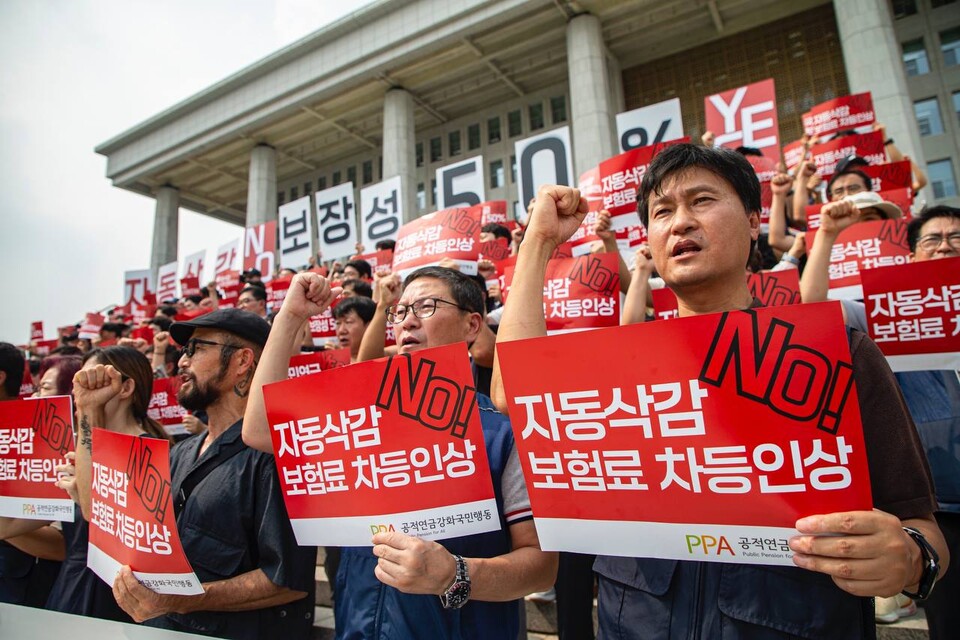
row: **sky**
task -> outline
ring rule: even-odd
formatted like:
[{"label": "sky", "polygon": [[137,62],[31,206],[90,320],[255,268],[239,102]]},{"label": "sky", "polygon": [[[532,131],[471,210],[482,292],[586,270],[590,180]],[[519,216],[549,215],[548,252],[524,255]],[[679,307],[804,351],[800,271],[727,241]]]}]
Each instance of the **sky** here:
[{"label": "sky", "polygon": [[[27,343],[31,321],[43,321],[47,339],[55,337],[57,327],[81,320],[85,314],[121,301],[124,271],[149,268],[156,201],[112,186],[105,176],[106,158],[95,153],[94,147],[304,36],[364,6],[370,0],[203,0],[166,0],[163,4],[146,0],[2,0],[0,8],[0,180],[0,342]],[[242,228],[183,209],[179,210],[179,258],[239,238]]]}]

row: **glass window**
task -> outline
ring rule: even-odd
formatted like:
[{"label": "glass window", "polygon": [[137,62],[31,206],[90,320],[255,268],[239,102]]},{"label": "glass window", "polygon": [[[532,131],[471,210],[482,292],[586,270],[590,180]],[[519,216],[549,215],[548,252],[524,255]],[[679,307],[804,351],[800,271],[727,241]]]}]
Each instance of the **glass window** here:
[{"label": "glass window", "polygon": [[955,92],[952,94],[953,106],[954,110],[958,120],[958,123],[960,123],[960,92]]},{"label": "glass window", "polygon": [[553,124],[564,122],[567,120],[566,103],[565,96],[555,96],[550,99],[551,116]]},{"label": "glass window", "polygon": [[916,14],[917,12],[916,0],[892,0],[892,9],[894,17],[897,19]]},{"label": "glass window", "polygon": [[299,195],[298,187],[297,186],[293,186],[290,190],[290,200],[293,201],[298,199]]},{"label": "glass window", "polygon": [[431,179],[431,206],[435,206],[437,197],[437,188],[435,179]]},{"label": "glass window", "polygon": [[544,108],[542,103],[538,103],[529,105],[529,110],[530,127],[532,131],[543,128],[545,124],[544,119]]},{"label": "glass window", "polygon": [[355,186],[357,183],[357,174],[355,165],[347,168],[347,181],[353,183]]},{"label": "glass window", "polygon": [[318,190],[322,190],[326,189],[327,184],[325,175],[318,178]]},{"label": "glass window", "polygon": [[521,111],[519,109],[508,113],[508,131],[509,137],[514,137],[520,135],[522,131]]},{"label": "glass window", "polygon": [[458,129],[457,131],[452,131],[448,133],[448,143],[450,156],[455,156],[460,154],[461,150],[461,133]]},{"label": "glass window", "polygon": [[941,48],[945,66],[955,66],[960,64],[960,26],[940,33]]},{"label": "glass window", "polygon": [[285,203],[285,191],[281,191],[277,193],[277,197],[278,205],[281,205]]},{"label": "glass window", "polygon": [[504,169],[502,160],[497,160],[490,163],[490,188],[495,189],[504,186]]},{"label": "glass window", "polygon": [[517,178],[517,171],[516,156],[512,154],[510,158],[511,176],[511,182],[516,184]]},{"label": "glass window", "polygon": [[938,103],[936,98],[925,99],[914,103],[915,113],[921,136],[941,135],[944,131]]},{"label": "glass window", "polygon": [[335,187],[341,183],[341,172],[338,170],[333,172],[332,177],[332,183]]},{"label": "glass window", "polygon": [[304,195],[308,195],[312,193],[312,183],[313,182],[309,181],[305,183],[304,184],[303,189],[303,193]]},{"label": "glass window", "polygon": [[907,76],[913,76],[926,74],[930,71],[928,58],[924,43],[922,38],[908,42],[902,44],[903,55],[902,56]]},{"label": "glass window", "polygon": [[949,158],[938,161],[929,162],[927,166],[927,171],[934,194],[937,199],[952,197],[956,197],[958,193],[951,160]]},{"label": "glass window", "polygon": [[473,150],[478,149],[481,145],[480,123],[469,125],[467,129],[468,145],[468,150]]},{"label": "glass window", "polygon": [[426,196],[423,182],[417,184],[417,205],[419,210],[424,210],[426,207]]},{"label": "glass window", "polygon": [[431,162],[437,162],[442,159],[442,141],[440,137],[435,137],[430,140],[430,156]]},{"label": "glass window", "polygon": [[497,143],[501,141],[501,126],[500,117],[499,116],[488,119],[488,143],[491,144]]},{"label": "glass window", "polygon": [[948,5],[957,2],[957,0],[931,0],[931,7],[936,8]]},{"label": "glass window", "polygon": [[368,160],[363,162],[362,168],[363,184],[370,184],[373,180],[373,169],[372,160]]},{"label": "glass window", "polygon": [[422,142],[418,142],[415,147],[416,157],[416,166],[419,167],[423,166],[424,158],[424,151]]}]

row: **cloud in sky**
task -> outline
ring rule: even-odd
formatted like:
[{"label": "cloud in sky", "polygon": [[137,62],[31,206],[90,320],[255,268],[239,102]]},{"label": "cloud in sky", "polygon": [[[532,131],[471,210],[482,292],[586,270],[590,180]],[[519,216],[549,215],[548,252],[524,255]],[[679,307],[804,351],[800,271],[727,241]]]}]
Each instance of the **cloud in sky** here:
[{"label": "cloud in sky", "polygon": [[[246,2],[169,0],[163,3],[111,0],[5,0],[0,5],[0,148],[0,287],[4,308],[0,316],[0,341],[27,342],[30,321],[44,320],[47,337],[53,337],[56,327],[82,319],[84,313],[121,300],[123,271],[149,267],[155,200],[112,187],[105,175],[105,158],[94,153],[94,147],[317,29],[369,3],[365,0],[261,0]],[[179,221],[179,257],[241,237],[242,228],[181,209]]]}]

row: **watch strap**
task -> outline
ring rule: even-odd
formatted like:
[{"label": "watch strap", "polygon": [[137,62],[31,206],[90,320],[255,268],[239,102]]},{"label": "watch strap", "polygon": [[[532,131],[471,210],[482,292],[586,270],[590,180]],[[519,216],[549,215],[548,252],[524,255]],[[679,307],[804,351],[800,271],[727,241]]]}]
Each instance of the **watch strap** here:
[{"label": "watch strap", "polygon": [[919,582],[917,592],[913,593],[904,590],[902,594],[917,600],[926,600],[932,591],[940,571],[940,560],[937,552],[920,531],[912,527],[906,527],[902,528],[914,541],[920,548],[922,556],[923,568]]}]

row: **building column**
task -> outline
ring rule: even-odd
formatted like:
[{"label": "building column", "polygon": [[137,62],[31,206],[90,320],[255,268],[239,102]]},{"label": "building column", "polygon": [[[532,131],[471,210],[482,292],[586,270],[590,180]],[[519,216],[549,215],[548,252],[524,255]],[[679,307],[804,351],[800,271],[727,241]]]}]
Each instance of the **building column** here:
[{"label": "building column", "polygon": [[382,177],[385,179],[400,175],[401,183],[404,222],[409,221],[419,216],[416,201],[416,175],[414,107],[412,96],[406,91],[398,87],[387,90],[384,100],[383,123],[383,154]]},{"label": "building column", "polygon": [[613,121],[614,115],[608,68],[600,20],[591,14],[582,14],[570,19],[567,28],[567,46],[570,102],[573,129],[574,163],[575,175],[579,175],[613,155],[615,151]]},{"label": "building column", "polygon": [[248,227],[277,219],[277,190],[276,167],[276,152],[274,148],[265,144],[259,144],[252,149],[250,159],[246,221]]},{"label": "building column", "polygon": [[[920,137],[912,102],[909,93],[899,44],[895,36],[888,0],[834,0],[833,4],[839,32],[850,93],[871,92],[877,120],[885,125],[887,136],[894,139],[898,149],[921,166],[925,164]],[[932,199],[932,193],[925,193],[927,199]]]},{"label": "building column", "polygon": [[157,282],[157,275],[159,267],[177,259],[178,245],[178,232],[179,190],[171,186],[163,186],[156,190],[156,199],[155,218],[150,266],[153,282]]}]

